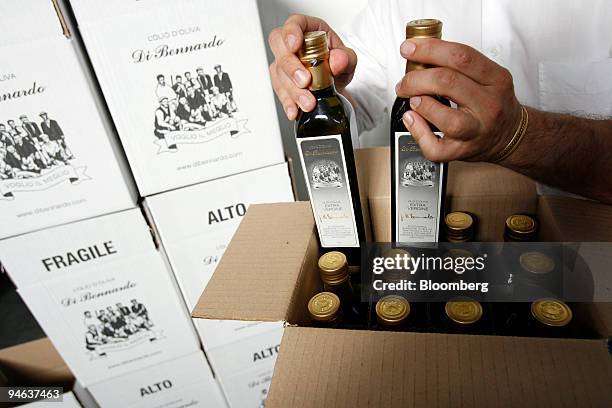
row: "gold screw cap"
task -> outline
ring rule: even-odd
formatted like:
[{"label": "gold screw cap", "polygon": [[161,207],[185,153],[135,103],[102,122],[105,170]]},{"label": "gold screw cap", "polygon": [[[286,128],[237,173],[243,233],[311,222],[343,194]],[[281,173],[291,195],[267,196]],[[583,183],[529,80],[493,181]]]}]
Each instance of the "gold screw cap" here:
[{"label": "gold screw cap", "polygon": [[379,300],[376,305],[376,313],[379,320],[385,324],[390,325],[399,325],[409,316],[410,310],[410,305],[408,301],[401,296],[393,295],[388,295]]},{"label": "gold screw cap", "polygon": [[475,323],[480,320],[483,314],[483,310],[480,302],[469,298],[457,297],[459,298],[454,298],[448,301],[445,306],[445,312],[450,319],[458,324],[467,325]]},{"label": "gold screw cap", "polygon": [[535,319],[536,319],[545,325],[555,327],[559,327],[566,326],[572,320],[573,314],[570,308],[565,302],[555,299],[541,299],[532,303],[531,308],[531,312]]},{"label": "gold screw cap", "polygon": [[340,306],[340,299],[336,294],[329,292],[322,292],[313,296],[308,303],[308,308],[310,316],[313,320],[322,321],[330,321],[336,319]]}]

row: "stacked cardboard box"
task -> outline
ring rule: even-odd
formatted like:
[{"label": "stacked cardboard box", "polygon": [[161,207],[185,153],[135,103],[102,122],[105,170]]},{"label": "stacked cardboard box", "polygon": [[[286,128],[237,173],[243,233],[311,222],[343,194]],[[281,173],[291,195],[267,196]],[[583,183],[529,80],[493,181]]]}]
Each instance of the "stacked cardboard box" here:
[{"label": "stacked cardboard box", "polygon": [[78,26],[125,149],[141,195],[145,196],[266,166],[283,162],[283,151],[271,86],[268,78],[265,48],[255,0],[234,0],[221,2],[212,0],[186,0],[179,2],[149,1],[143,2],[70,0]]},{"label": "stacked cardboard box", "polygon": [[[585,305],[584,316],[598,329],[599,339],[555,339],[320,329],[308,327],[307,302],[319,286],[316,263],[319,252],[314,222],[309,203],[253,205],[235,234],[210,282],[192,313],[195,318],[280,322],[286,325],[267,403],[268,407],[367,406],[459,405],[480,406],[511,405],[556,406],[568,401],[601,406],[612,405],[610,374],[612,366],[606,346],[607,339],[612,333],[609,323],[612,310],[603,304]],[[473,211],[493,224],[503,224],[506,216],[518,207],[537,212],[535,190],[521,177],[492,166],[461,164],[451,187],[451,202],[459,202],[462,210]],[[374,231],[385,231],[388,220],[388,196],[369,196]],[[582,223],[581,231],[590,231],[588,217],[583,217],[572,204],[567,209]],[[554,226],[551,231],[571,231],[571,227],[553,216],[548,219]],[[361,167],[379,161],[366,159],[375,157],[377,151],[360,151]],[[545,220],[544,209],[563,211],[552,199],[546,206],[540,205],[539,216]],[[472,209],[468,203],[472,188],[477,189],[479,207]],[[484,229],[488,239],[499,240],[498,231],[493,227]],[[388,185],[388,176],[370,178],[369,183]],[[249,260],[250,275],[241,274],[245,259]],[[475,183],[473,177],[487,179],[490,183]],[[603,206],[584,203],[608,214]],[[558,239],[571,240],[572,236],[558,235]],[[239,293],[241,302],[231,301]],[[377,189],[369,185],[370,194]]]},{"label": "stacked cardboard box", "polygon": [[[139,209],[134,209],[0,241],[0,257],[20,294],[79,382],[102,408],[109,406],[107,383],[121,377],[121,382],[113,384],[115,393],[134,395],[149,383],[140,383],[153,374],[151,366],[164,365],[170,382],[174,373],[182,371],[193,373],[201,389],[213,406],[224,406],[223,397],[201,352],[194,329],[175,282],[162,257],[155,247],[148,225]],[[181,386],[171,392],[143,394],[141,400],[130,399],[130,406],[141,406],[152,401],[171,402],[180,395],[191,400],[196,395]],[[182,359],[185,355],[192,355],[189,361]]]},{"label": "stacked cardboard box", "polygon": [[9,0],[0,4],[0,25],[3,29],[0,47],[3,62],[0,77],[0,205],[0,239],[34,230],[126,209],[135,206],[135,190],[116,140],[83,62],[78,45],[73,39],[63,36],[62,25],[50,0]]},{"label": "stacked cardboard box", "polygon": [[[294,201],[287,163],[284,163],[149,197],[143,202],[178,282],[188,308],[193,308],[214,272],[218,263],[241,220],[250,205],[255,203],[286,202]],[[197,330],[210,362],[231,406],[236,407],[259,405],[266,396],[282,334],[282,325],[273,323],[212,321],[194,320]],[[242,274],[249,275],[248,259]]]}]

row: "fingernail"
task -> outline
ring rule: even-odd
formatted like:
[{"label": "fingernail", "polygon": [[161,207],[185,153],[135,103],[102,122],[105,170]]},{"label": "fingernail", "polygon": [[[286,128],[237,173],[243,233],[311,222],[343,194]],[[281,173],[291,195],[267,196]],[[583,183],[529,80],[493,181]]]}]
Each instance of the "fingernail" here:
[{"label": "fingernail", "polygon": [[303,87],[304,87],[309,84],[308,83],[308,79],[309,81],[308,74],[303,70],[299,69],[295,71],[294,76],[294,80],[298,86]]},{"label": "fingernail", "polygon": [[416,44],[410,41],[404,41],[404,43],[402,43],[400,51],[401,51],[402,55],[407,56],[411,55],[415,50],[416,48]]},{"label": "fingernail", "polygon": [[296,36],[292,35],[288,35],[286,39],[288,45],[291,50],[293,50],[295,44],[297,40]]},{"label": "fingernail", "polygon": [[410,98],[410,106],[414,109],[418,108],[421,102],[421,97],[417,96]]},{"label": "fingernail", "polygon": [[414,121],[413,117],[411,113],[412,112],[406,112],[403,116],[403,120],[405,124],[407,127],[411,127]]},{"label": "fingernail", "polygon": [[292,120],[296,117],[297,113],[297,111],[295,107],[292,106],[286,109],[286,111],[287,117],[291,120]]},{"label": "fingernail", "polygon": [[305,110],[307,105],[309,105],[310,101],[310,97],[309,99],[306,95],[301,95],[299,98],[299,102],[302,109]]}]

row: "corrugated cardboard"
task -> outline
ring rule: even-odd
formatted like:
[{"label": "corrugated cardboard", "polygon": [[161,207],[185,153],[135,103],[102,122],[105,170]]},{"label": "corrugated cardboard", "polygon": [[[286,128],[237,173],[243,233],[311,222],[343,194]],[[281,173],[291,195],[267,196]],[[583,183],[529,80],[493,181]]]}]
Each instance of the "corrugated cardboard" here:
[{"label": "corrugated cardboard", "polygon": [[[519,213],[535,214],[537,199],[535,183],[529,178],[497,165],[482,163],[452,162],[449,166],[447,188],[447,205],[450,211],[468,211],[476,215],[479,222],[476,241],[503,241],[504,220],[509,215]],[[360,186],[365,185],[372,220],[374,241],[389,242],[391,235],[390,182],[390,156],[388,147],[355,150],[356,165],[360,171]],[[496,214],[495,220],[502,219],[501,223],[497,221],[493,222],[490,214]]]},{"label": "corrugated cardboard", "polygon": [[545,241],[576,242],[588,242],[580,247],[578,251],[581,260],[590,269],[594,279],[595,299],[600,301],[591,305],[585,310],[596,324],[597,330],[612,337],[612,303],[602,301],[612,299],[612,276],[609,272],[612,255],[610,248],[612,240],[612,206],[593,201],[559,196],[540,196],[538,200],[538,217],[540,224],[540,240]]},{"label": "corrugated cardboard", "polygon": [[303,262],[306,254],[314,257],[318,252],[318,245],[314,228],[315,224],[309,202],[297,202],[250,206],[239,228],[235,234],[217,268],[192,313],[194,317],[213,319],[278,321],[286,320],[294,302],[294,290],[305,277],[314,275],[315,264]]},{"label": "corrugated cardboard", "polygon": [[266,407],[370,407],[457,406],[480,407],[513,406],[608,406],[612,401],[610,394],[612,363],[603,341],[557,340],[525,338],[357,331],[286,327]]},{"label": "corrugated cardboard", "polygon": [[0,370],[5,376],[9,385],[17,385],[24,386],[28,385],[49,386],[62,386],[69,390],[74,382],[74,377],[69,369],[53,345],[47,337],[0,350]]},{"label": "corrugated cardboard", "polygon": [[538,217],[540,221],[540,240],[545,241],[588,242],[602,241],[607,242],[612,241],[612,206],[593,201],[559,196],[540,196],[538,202]]},{"label": "corrugated cardboard", "polygon": [[[612,402],[612,395],[608,391],[612,386],[612,362],[608,355],[605,340],[544,339],[364,331],[330,330],[291,326],[302,323],[307,300],[315,291],[318,278],[315,268],[318,251],[312,216],[307,202],[251,206],[210,283],[193,312],[194,317],[220,319],[285,320],[290,326],[286,327],[267,405],[271,407],[301,406],[306,407],[326,407],[439,405],[496,406],[580,404],[586,402],[596,406],[609,406]],[[500,212],[494,210],[495,218],[499,222]]]}]

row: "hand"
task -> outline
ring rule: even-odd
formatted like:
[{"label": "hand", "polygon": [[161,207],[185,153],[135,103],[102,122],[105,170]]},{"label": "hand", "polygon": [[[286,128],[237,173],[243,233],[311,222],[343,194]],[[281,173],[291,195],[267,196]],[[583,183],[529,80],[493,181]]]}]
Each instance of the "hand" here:
[{"label": "hand", "polygon": [[337,90],[342,91],[351,80],[353,76],[357,61],[357,56],[352,49],[345,47],[338,35],[330,28],[326,22],[318,18],[301,15],[292,15],[286,21],[283,27],[277,28],[270,33],[268,41],[275,58],[274,62],[269,67],[273,88],[282,104],[286,114],[289,120],[295,120],[298,114],[298,107],[307,112],[315,108],[315,97],[306,89],[312,80],[309,72],[300,61],[296,54],[302,45],[305,32],[318,30],[327,32],[330,50],[330,66]]},{"label": "hand", "polygon": [[[521,106],[515,96],[512,77],[508,70],[500,66],[475,50],[465,45],[436,39],[411,39],[403,42],[400,49],[401,55],[408,60],[437,66],[429,69],[409,72],[396,86],[396,94],[401,97],[409,97],[413,111],[404,115],[403,122],[419,144],[425,157],[432,161],[443,162],[454,160],[481,161],[493,161],[510,140],[519,124],[521,112]],[[438,95],[446,97],[457,104],[457,109],[448,108],[428,95]],[[428,121],[445,133],[443,138],[436,137],[432,132],[427,122]]]}]

